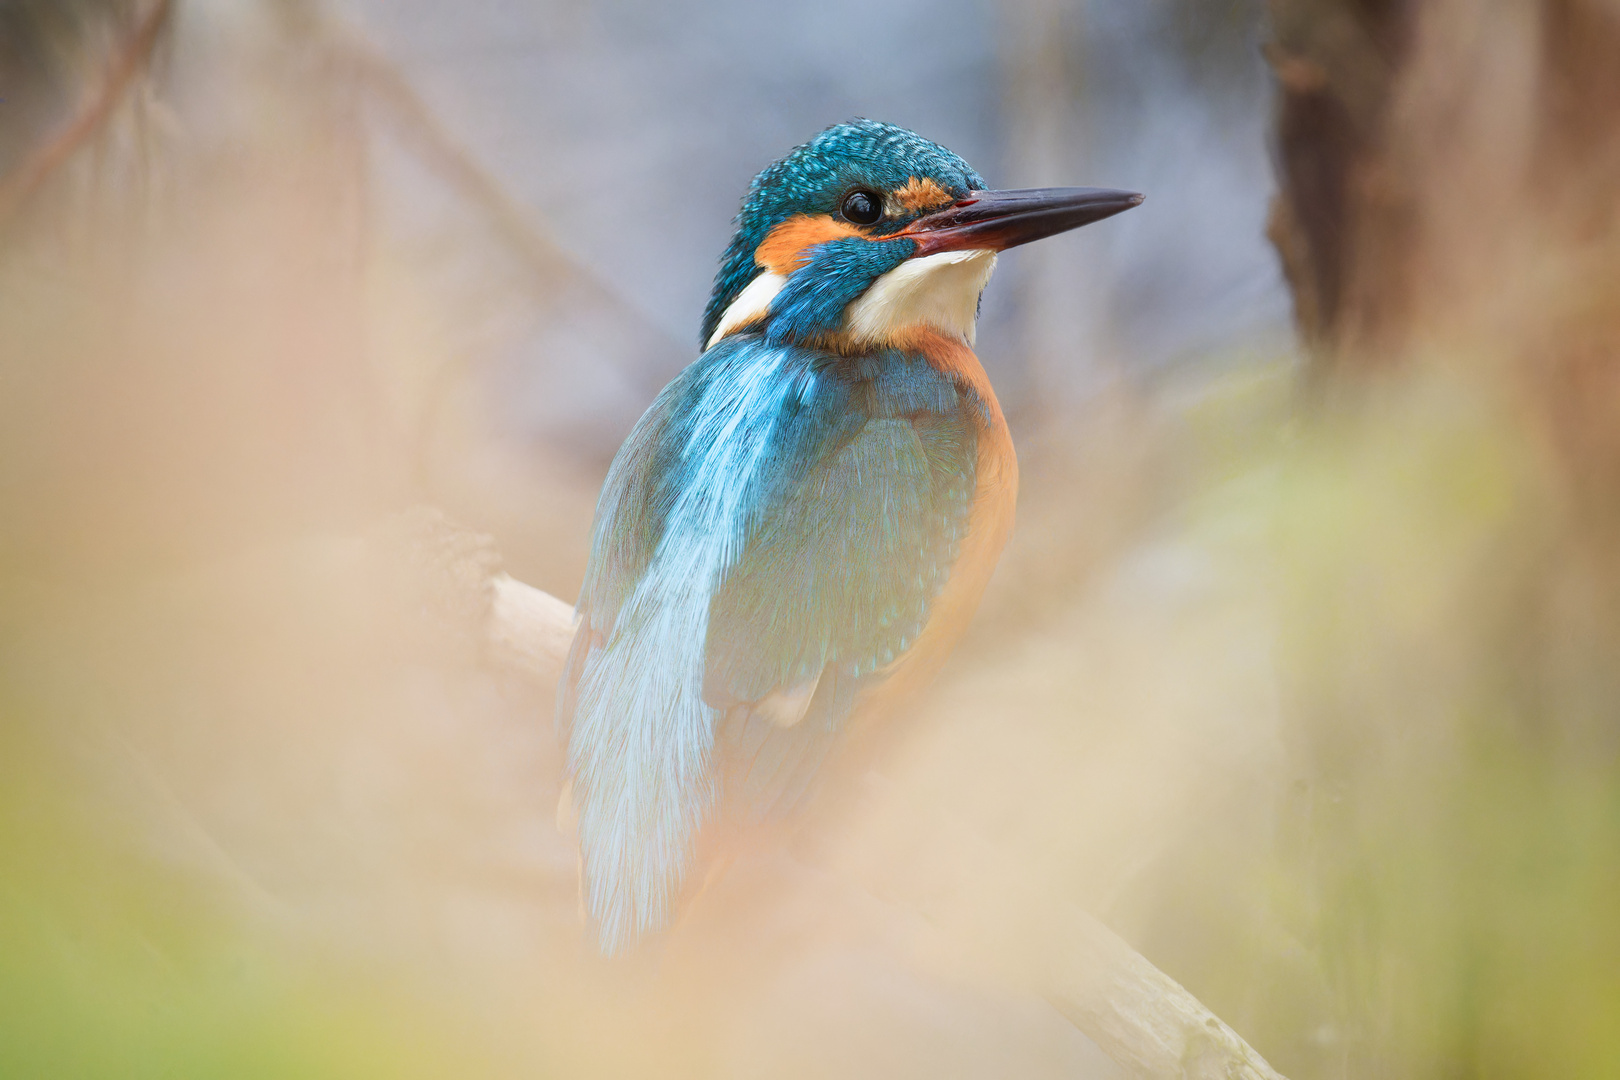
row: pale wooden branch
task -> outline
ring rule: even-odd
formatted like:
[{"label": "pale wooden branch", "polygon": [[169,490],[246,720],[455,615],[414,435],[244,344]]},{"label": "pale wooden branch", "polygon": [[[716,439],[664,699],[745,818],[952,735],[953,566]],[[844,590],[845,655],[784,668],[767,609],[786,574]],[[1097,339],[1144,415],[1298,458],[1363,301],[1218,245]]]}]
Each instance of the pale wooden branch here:
[{"label": "pale wooden branch", "polygon": [[543,591],[518,581],[503,573],[495,578],[488,641],[491,655],[496,661],[531,677],[541,684],[552,685],[559,679],[577,624],[573,606]]},{"label": "pale wooden branch", "polygon": [[[1284,1080],[1256,1051],[1198,1000],[1092,916],[1071,907],[1051,941],[1052,950],[1039,989],[1065,1017],[1134,1075],[1172,1080]],[[502,574],[495,578],[488,633],[491,657],[549,687],[557,680],[577,624],[572,607],[548,594]]]},{"label": "pale wooden branch", "polygon": [[1053,943],[1055,955],[1047,974],[1046,997],[1068,1020],[1094,1040],[1113,1059],[1136,1075],[1171,1080],[1284,1080],[1254,1049],[1182,986],[1160,970],[1099,921],[1082,910],[1071,908]]}]

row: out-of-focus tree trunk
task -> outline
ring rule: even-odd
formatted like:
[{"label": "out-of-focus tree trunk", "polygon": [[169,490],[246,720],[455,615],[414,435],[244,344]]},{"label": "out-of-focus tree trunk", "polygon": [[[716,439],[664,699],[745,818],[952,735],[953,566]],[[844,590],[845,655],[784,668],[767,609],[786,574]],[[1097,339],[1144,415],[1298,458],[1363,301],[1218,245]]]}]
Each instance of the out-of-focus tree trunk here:
[{"label": "out-of-focus tree trunk", "polygon": [[[1395,278],[1404,273],[1407,200],[1398,198],[1385,170],[1394,73],[1407,50],[1407,21],[1398,2],[1349,3],[1338,0],[1273,0],[1274,39],[1267,52],[1278,81],[1277,141],[1280,191],[1273,205],[1271,232],[1294,295],[1298,328],[1322,365],[1327,365],[1342,345],[1371,341],[1391,315],[1384,309],[1407,294]],[[1378,265],[1386,287],[1365,296],[1358,287],[1357,268]]]},{"label": "out-of-focus tree trunk", "polygon": [[1283,511],[1295,535],[1286,650],[1294,661],[1290,739],[1301,780],[1284,832],[1297,921],[1335,991],[1337,1015],[1321,1029],[1326,1054],[1305,1076],[1604,1075],[1614,1067],[1614,969],[1612,824],[1617,772],[1615,649],[1620,648],[1620,512],[1620,6],[1606,0],[1272,0],[1268,58],[1278,82],[1275,150],[1280,182],[1270,229],[1290,283],[1315,389],[1325,455],[1299,472],[1299,501]]},{"label": "out-of-focus tree trunk", "polygon": [[1280,185],[1270,228],[1295,295],[1298,324],[1320,370],[1401,364],[1422,351],[1475,351],[1483,343],[1497,359],[1514,358],[1535,369],[1533,379],[1559,398],[1548,406],[1575,409],[1577,433],[1614,463],[1608,416],[1614,389],[1609,355],[1620,334],[1620,204],[1614,190],[1620,171],[1620,8],[1607,0],[1524,0],[1503,4],[1469,0],[1271,0],[1274,38],[1267,51],[1279,85],[1277,144]]}]

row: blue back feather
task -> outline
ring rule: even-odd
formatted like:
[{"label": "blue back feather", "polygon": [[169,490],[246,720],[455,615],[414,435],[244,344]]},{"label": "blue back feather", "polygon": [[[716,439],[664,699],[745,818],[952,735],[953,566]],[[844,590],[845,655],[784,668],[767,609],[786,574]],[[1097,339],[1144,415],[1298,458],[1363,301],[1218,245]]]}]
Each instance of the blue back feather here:
[{"label": "blue back feather", "polygon": [[[731,335],[704,354],[658,397],[615,459],[599,504],[590,565],[580,603],[582,628],[569,662],[558,714],[567,731],[589,910],[609,954],[666,922],[697,832],[721,799],[767,808],[801,791],[865,678],[894,659],[914,640],[955,559],[971,510],[982,401],[916,356],[891,350],[854,358],[769,340],[756,333]],[[809,715],[792,729],[778,729],[750,711],[752,702],[820,677]]]}]

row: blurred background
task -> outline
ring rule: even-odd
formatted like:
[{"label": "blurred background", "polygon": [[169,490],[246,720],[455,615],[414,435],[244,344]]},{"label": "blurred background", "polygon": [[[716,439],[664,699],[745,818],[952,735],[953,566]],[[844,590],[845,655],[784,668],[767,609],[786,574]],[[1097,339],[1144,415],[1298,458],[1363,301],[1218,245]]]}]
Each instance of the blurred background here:
[{"label": "blurred background", "polygon": [[[1129,1076],[1070,1022],[1043,983],[1078,912],[1102,919],[1293,1078],[1620,1076],[1620,66],[1620,11],[1611,0],[953,0],[805,5],[469,0],[0,0],[0,1074],[9,1077]],[[739,862],[666,938],[623,964],[597,960],[577,920],[574,854],[553,823],[561,771],[546,687],[493,663],[480,641],[487,596],[446,586],[441,564],[493,566],[572,601],[597,490],[612,453],[657,390],[696,355],[700,311],[747,180],[793,145],[852,115],[896,121],[960,152],[997,187],[1079,183],[1147,192],[1132,214],[1006,255],[985,299],[979,349],[1006,408],[1024,471],[1017,534],[951,669],[868,771],[836,779],[782,848]]]}]

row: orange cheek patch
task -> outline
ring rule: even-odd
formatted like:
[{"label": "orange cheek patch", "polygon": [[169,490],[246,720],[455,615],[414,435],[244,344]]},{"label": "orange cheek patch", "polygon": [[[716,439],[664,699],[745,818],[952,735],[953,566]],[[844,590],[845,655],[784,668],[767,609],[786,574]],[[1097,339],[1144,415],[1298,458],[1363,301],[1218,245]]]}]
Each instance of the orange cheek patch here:
[{"label": "orange cheek patch", "polygon": [[863,236],[860,230],[849,224],[836,221],[830,216],[795,215],[774,227],[755,251],[755,263],[770,271],[785,276],[802,267],[808,260],[808,249],[816,245],[841,238]]},{"label": "orange cheek patch", "polygon": [[892,193],[894,197],[903,208],[913,212],[930,209],[954,202],[954,197],[931,178],[910,177],[906,184]]}]

